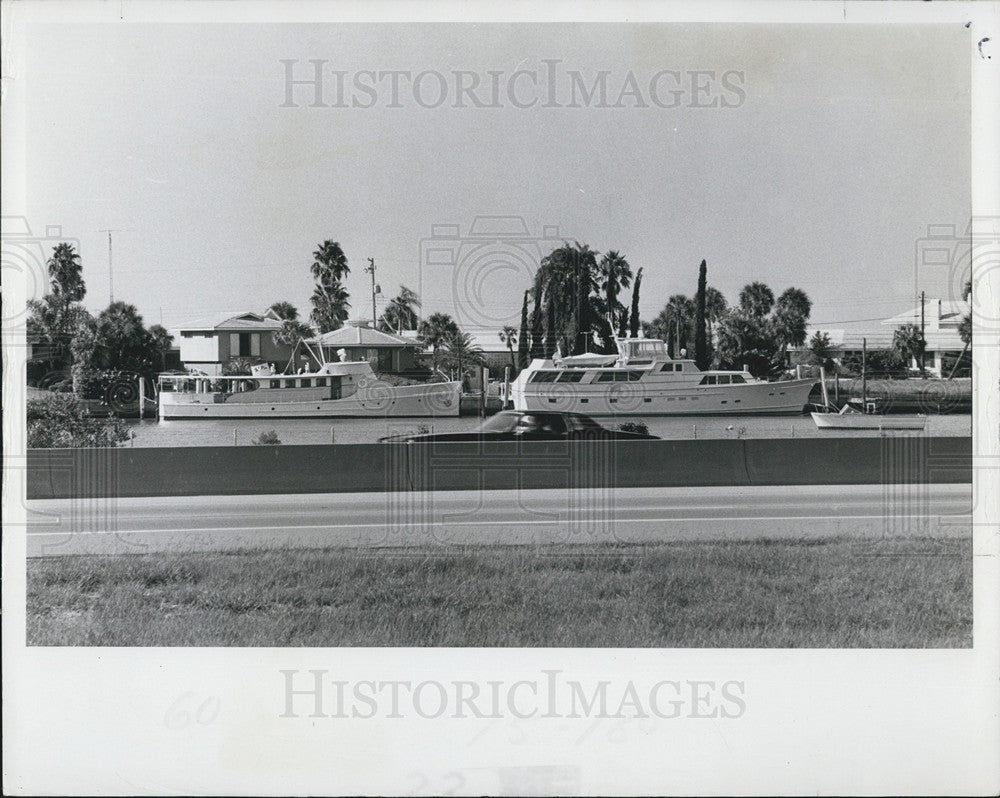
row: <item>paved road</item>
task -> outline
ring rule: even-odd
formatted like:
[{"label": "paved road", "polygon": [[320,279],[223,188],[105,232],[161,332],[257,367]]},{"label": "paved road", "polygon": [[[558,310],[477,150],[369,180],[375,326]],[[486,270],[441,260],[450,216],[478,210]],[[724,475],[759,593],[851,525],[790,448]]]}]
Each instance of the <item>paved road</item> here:
[{"label": "paved road", "polygon": [[426,544],[534,544],[821,537],[834,535],[871,538],[915,535],[960,536],[970,534],[971,485],[733,487],[605,489],[567,492],[555,490],[368,494],[323,494],[28,501],[27,556],[233,550],[248,548],[289,548],[410,546]]}]

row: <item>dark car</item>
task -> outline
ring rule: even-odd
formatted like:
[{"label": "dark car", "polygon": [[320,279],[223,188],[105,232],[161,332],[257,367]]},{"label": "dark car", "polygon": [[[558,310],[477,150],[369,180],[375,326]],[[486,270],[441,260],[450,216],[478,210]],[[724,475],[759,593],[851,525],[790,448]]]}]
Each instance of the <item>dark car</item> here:
[{"label": "dark car", "polygon": [[553,440],[649,440],[658,438],[649,434],[608,429],[603,427],[587,415],[567,412],[506,410],[498,413],[483,423],[479,429],[466,432],[422,434],[397,438],[396,442],[427,442]]}]

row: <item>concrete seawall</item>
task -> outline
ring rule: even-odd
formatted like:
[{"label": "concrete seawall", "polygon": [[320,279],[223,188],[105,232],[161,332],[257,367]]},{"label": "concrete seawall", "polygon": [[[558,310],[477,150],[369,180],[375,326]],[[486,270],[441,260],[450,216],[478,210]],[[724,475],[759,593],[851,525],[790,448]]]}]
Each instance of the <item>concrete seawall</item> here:
[{"label": "concrete seawall", "polygon": [[736,485],[883,484],[972,482],[972,440],[964,437],[889,437],[873,438],[596,442],[584,443],[457,443],[422,445],[377,444],[252,447],[202,447],[131,449],[65,449],[29,450],[27,457],[27,499],[392,491],[557,488],[663,487]]}]

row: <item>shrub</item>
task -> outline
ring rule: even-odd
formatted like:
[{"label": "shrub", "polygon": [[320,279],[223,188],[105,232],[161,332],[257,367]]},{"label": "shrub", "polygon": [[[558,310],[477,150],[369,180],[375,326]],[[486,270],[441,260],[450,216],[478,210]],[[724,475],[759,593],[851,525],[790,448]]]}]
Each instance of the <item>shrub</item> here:
[{"label": "shrub", "polygon": [[254,440],[252,441],[253,445],[259,446],[264,445],[280,445],[281,443],[275,430],[272,430],[267,432],[261,432],[259,436]]},{"label": "shrub", "polygon": [[85,403],[73,394],[53,394],[27,400],[27,448],[61,448],[116,447],[131,439],[132,433],[129,427],[123,420],[116,418],[94,418],[89,415]]},{"label": "shrub", "polygon": [[[881,349],[868,350],[866,357],[866,372],[869,377],[876,376],[905,378],[908,374],[905,360],[896,351]],[[846,376],[861,376],[861,354],[851,354],[844,357],[842,363],[843,371]]]}]

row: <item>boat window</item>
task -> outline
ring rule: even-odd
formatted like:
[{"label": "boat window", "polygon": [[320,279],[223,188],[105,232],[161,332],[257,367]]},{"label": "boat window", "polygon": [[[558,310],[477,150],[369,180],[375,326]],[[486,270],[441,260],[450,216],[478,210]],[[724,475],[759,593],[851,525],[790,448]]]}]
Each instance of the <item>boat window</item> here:
[{"label": "boat window", "polygon": [[730,384],[730,375],[718,375],[718,384],[726,385]]},{"label": "boat window", "polygon": [[316,386],[319,387],[326,387],[327,382],[326,378],[317,378],[316,381]]},{"label": "boat window", "polygon": [[531,383],[550,382],[554,382],[559,375],[559,372],[553,371],[539,371],[532,375]]},{"label": "boat window", "polygon": [[585,373],[581,371],[567,371],[558,376],[558,382],[567,382],[576,383],[581,381]]},{"label": "boat window", "polygon": [[737,375],[732,375],[731,380],[733,384],[745,384],[746,382],[744,377],[739,374],[735,374]]},{"label": "boat window", "polygon": [[700,384],[705,385],[713,385],[717,383],[717,379],[715,375],[706,375],[701,380]]},{"label": "boat window", "polygon": [[276,389],[280,388],[281,384],[281,380],[275,379],[271,379],[268,386],[272,389]]},{"label": "boat window", "polygon": [[679,372],[683,371],[683,363],[679,363],[675,364],[675,371]]},{"label": "boat window", "polygon": [[660,371],[663,372],[674,372],[674,363],[667,363],[662,365]]},{"label": "boat window", "polygon": [[605,371],[598,374],[597,382],[610,382],[615,380],[615,372]]},{"label": "boat window", "polygon": [[627,382],[629,379],[629,373],[626,371],[616,371],[614,377],[614,382]]},{"label": "boat window", "polygon": [[299,386],[305,388],[311,387],[312,381],[308,378],[304,378],[299,381]]},{"label": "boat window", "polygon": [[643,371],[637,370],[632,370],[627,372],[628,376],[628,381],[639,381],[643,375]]}]

